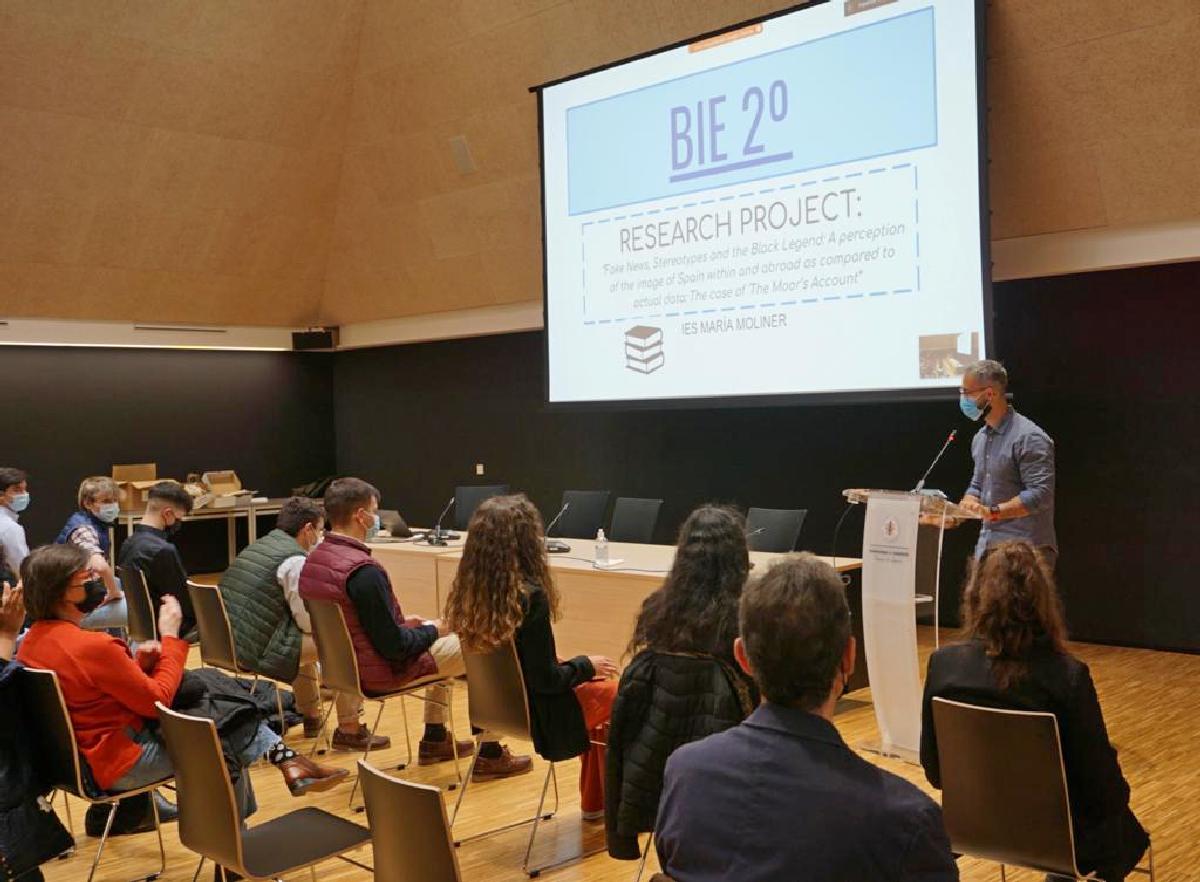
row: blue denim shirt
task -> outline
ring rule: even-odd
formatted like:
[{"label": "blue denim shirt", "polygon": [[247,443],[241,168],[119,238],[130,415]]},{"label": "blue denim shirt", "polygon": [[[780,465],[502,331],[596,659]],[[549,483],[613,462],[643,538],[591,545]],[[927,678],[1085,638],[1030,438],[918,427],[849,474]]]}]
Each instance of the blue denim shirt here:
[{"label": "blue denim shirt", "polygon": [[1055,478],[1054,443],[1047,433],[1030,419],[1011,409],[995,429],[985,424],[974,436],[971,447],[974,464],[973,476],[966,493],[979,498],[985,506],[998,505],[1017,496],[1029,512],[1027,516],[983,523],[976,549],[977,558],[986,548],[1004,541],[1023,539],[1036,546],[1048,546],[1058,551],[1054,525],[1054,492]]}]

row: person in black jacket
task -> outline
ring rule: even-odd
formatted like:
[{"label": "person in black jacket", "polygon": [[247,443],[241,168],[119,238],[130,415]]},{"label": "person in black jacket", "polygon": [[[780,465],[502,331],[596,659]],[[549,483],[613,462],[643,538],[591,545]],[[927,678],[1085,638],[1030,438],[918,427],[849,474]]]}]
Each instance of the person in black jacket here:
[{"label": "person in black jacket", "polygon": [[598,655],[581,655],[563,662],[558,659],[551,622],[558,617],[559,595],[550,572],[543,538],[544,530],[540,513],[527,497],[522,494],[490,498],[481,504],[469,522],[467,541],[446,603],[446,623],[469,651],[488,652],[513,639],[521,666],[528,698],[533,742],[538,754],[552,762],[583,755],[580,784],[582,811],[586,820],[599,820],[604,812],[604,748],[600,745],[616,691],[617,668],[611,659]]},{"label": "person in black jacket", "polygon": [[939,648],[929,661],[924,697],[920,759],[932,786],[941,788],[938,748],[932,713],[932,698],[939,697],[986,706],[1054,713],[1059,727],[1073,823],[1078,867],[1084,873],[1093,872],[1107,882],[1121,882],[1136,865],[1148,846],[1149,837],[1129,808],[1130,791],[1109,738],[1088,666],[1068,653],[1062,610],[1049,564],[1027,541],[1009,541],[990,548],[973,570],[963,596],[964,642]]},{"label": "person in black jacket", "polygon": [[706,504],[694,510],[681,527],[674,562],[661,588],[645,598],[628,650],[633,659],[621,679],[610,731],[607,776],[606,830],[609,855],[622,860],[639,858],[637,835],[653,830],[667,757],[681,745],[735,726],[751,712],[759,699],[755,685],[737,666],[732,651],[738,632],[738,605],[750,568],[744,520],[738,510]]}]

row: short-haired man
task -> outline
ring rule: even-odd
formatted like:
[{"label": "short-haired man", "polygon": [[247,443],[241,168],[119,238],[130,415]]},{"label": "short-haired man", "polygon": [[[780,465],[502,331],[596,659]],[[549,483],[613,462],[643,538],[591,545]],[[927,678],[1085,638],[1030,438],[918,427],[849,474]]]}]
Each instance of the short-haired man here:
[{"label": "short-haired man", "polygon": [[1055,461],[1054,442],[1040,426],[1011,407],[1007,399],[1008,373],[1000,361],[982,360],[968,367],[963,376],[960,391],[960,407],[968,418],[985,421],[972,440],[973,476],[961,503],[982,516],[983,521],[976,549],[976,558],[996,543],[1011,540],[1025,540],[1038,548],[1052,568],[1057,562],[1058,550],[1054,521]]},{"label": "short-haired man", "polygon": [[119,515],[119,488],[114,480],[106,475],[84,478],[79,487],[77,498],[79,508],[67,521],[55,540],[59,544],[74,544],[89,553],[89,568],[104,585],[105,595],[97,608],[86,615],[80,624],[84,629],[97,630],[126,627],[127,613],[123,592],[110,564],[109,555],[111,547],[110,528]]},{"label": "short-haired man", "polygon": [[740,636],[733,649],[740,666],[755,679],[764,701],[741,725],[679,748],[668,760],[656,828],[656,843],[663,871],[677,882],[709,882],[736,878],[740,882],[893,882],[948,882],[959,878],[938,806],[912,784],[864,760],[847,746],[832,722],[833,710],[853,672],[856,650],[843,586],[832,568],[807,553],[780,560],[745,588],[740,607]]},{"label": "short-haired man", "polygon": [[[299,594],[300,573],[308,555],[323,538],[324,513],[319,502],[307,497],[292,497],[283,503],[273,530],[244,549],[221,577],[220,590],[231,624],[239,667],[293,685],[297,708],[303,717],[305,737],[317,737],[322,720],[316,646],[311,635],[311,621]],[[351,695],[338,695],[336,702],[340,732],[359,734],[361,700]],[[377,736],[371,749],[390,747],[389,738]]]},{"label": "short-haired man", "polygon": [[3,571],[7,571],[8,581],[15,584],[19,577],[20,565],[29,554],[29,550],[24,529],[19,522],[19,514],[28,507],[30,500],[26,473],[20,469],[9,467],[0,467],[0,576],[4,575]]},{"label": "short-haired man", "polygon": [[121,567],[132,566],[142,573],[156,610],[161,606],[162,598],[169,595],[177,599],[183,611],[183,624],[179,633],[194,636],[196,621],[187,587],[187,574],[178,551],[171,541],[181,528],[183,519],[193,510],[192,498],[180,483],[172,481],[161,481],[149,490],[146,511],[130,537],[121,544],[118,562]]},{"label": "short-haired man", "polygon": [[[361,479],[349,477],[332,481],[324,496],[324,508],[331,527],[323,541],[307,558],[300,576],[300,595],[305,599],[335,602],[341,607],[356,652],[362,689],[366,694],[394,692],[412,681],[437,673],[449,677],[465,675],[465,666],[457,636],[449,633],[440,619],[432,620],[404,616],[394,595],[389,578],[366,544],[380,531],[379,490]],[[452,734],[445,729],[446,688],[438,686],[428,689],[425,705],[425,731],[419,746],[419,763],[425,765],[453,759],[455,745]],[[473,776],[478,779],[506,777],[531,771],[532,764],[529,756],[515,756],[494,740],[482,740]],[[339,726],[333,745],[351,749],[364,749],[367,733],[344,733]],[[469,756],[473,749],[473,742],[461,741],[456,743],[458,756]]]}]

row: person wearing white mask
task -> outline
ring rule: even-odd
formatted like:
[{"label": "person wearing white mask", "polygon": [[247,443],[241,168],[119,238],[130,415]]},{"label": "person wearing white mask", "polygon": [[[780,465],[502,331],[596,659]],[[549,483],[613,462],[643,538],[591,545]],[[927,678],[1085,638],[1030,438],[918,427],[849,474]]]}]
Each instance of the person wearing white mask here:
[{"label": "person wearing white mask", "polygon": [[24,529],[19,522],[19,514],[27,508],[30,502],[26,473],[20,469],[9,467],[0,467],[0,570],[7,570],[11,577],[9,581],[16,583],[21,564],[28,555],[29,550]]},{"label": "person wearing white mask", "polygon": [[107,476],[93,476],[84,479],[80,485],[77,496],[79,508],[68,520],[54,541],[59,544],[75,544],[89,553],[89,567],[96,583],[102,584],[103,592],[94,584],[88,590],[87,605],[95,604],[94,608],[86,613],[80,626],[88,630],[101,630],[126,627],[127,623],[126,603],[120,583],[113,571],[109,558],[111,543],[110,529],[120,515],[119,488],[114,480]]}]

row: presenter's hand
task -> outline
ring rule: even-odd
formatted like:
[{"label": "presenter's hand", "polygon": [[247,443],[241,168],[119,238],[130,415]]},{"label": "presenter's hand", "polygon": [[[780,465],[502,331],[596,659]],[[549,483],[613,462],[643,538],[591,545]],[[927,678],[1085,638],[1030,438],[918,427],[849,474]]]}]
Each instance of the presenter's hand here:
[{"label": "presenter's hand", "polygon": [[596,679],[608,679],[615,678],[619,672],[617,666],[610,658],[600,655],[588,657],[594,669]]},{"label": "presenter's hand", "polygon": [[179,637],[179,632],[182,622],[182,610],[178,600],[173,595],[164,595],[159,613],[159,633],[163,636]]}]

